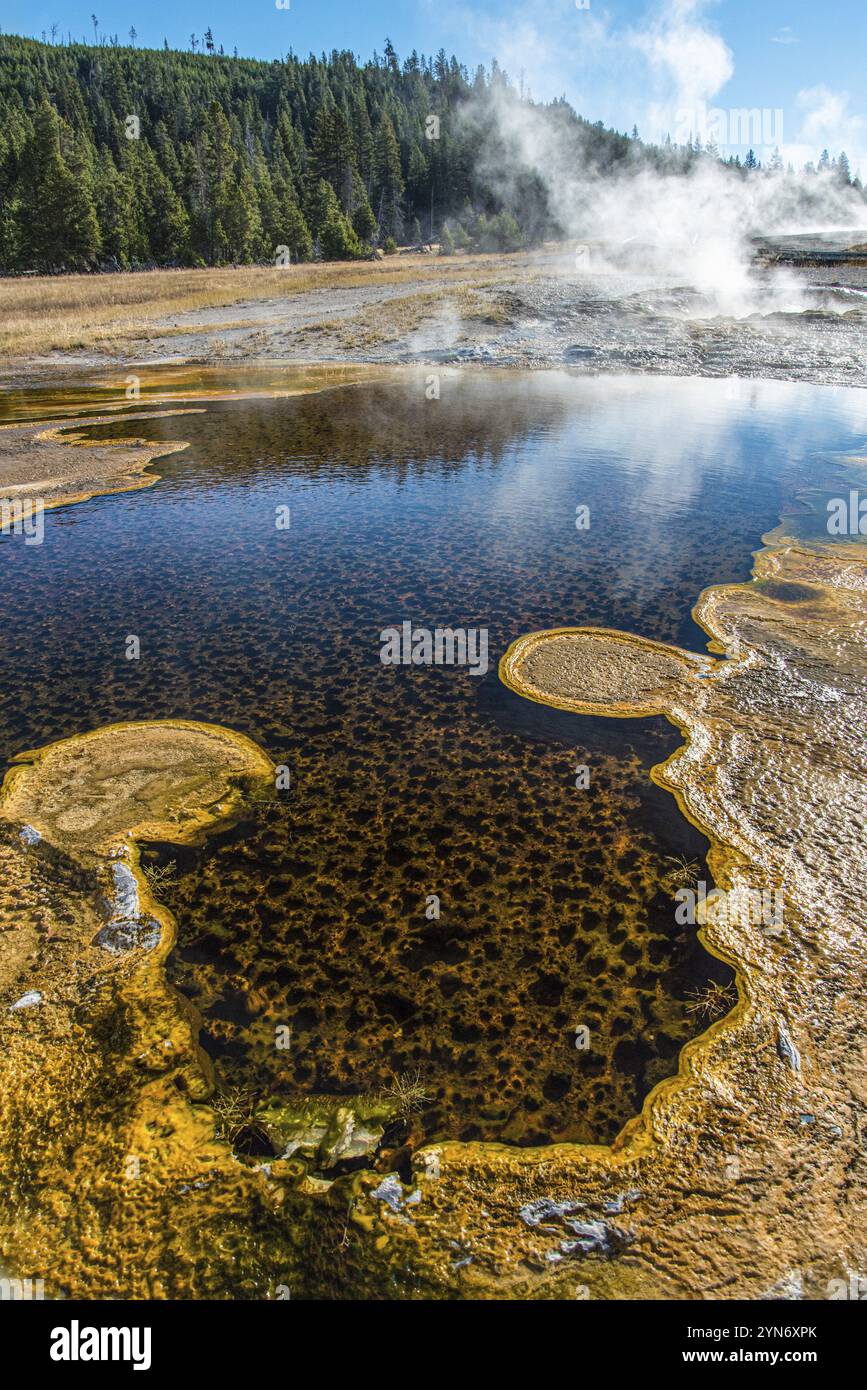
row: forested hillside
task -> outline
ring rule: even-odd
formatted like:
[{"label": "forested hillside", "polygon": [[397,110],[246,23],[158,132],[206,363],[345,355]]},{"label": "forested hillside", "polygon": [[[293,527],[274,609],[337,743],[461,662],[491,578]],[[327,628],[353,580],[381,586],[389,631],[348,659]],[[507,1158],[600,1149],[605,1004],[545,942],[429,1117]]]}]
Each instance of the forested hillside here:
[{"label": "forested hillside", "polygon": [[[413,52],[401,63],[391,44],[363,65],[349,52],[265,62],[222,54],[207,31],[202,45],[191,35],[191,51],[138,50],[132,29],[130,47],[116,41],[48,43],[0,35],[0,273],[294,261],[351,258],[437,238],[443,250],[512,250],[570,230],[557,225],[539,169],[522,165],[515,127],[525,128],[529,114],[555,135],[566,175],[603,176],[640,165],[677,176],[704,159],[723,165],[715,146],[651,146],[579,117],[564,99],[536,105],[494,63],[471,74],[441,50],[433,59]],[[783,170],[778,151],[765,172],[750,150],[747,160],[727,159],[731,178],[768,177]],[[818,170],[862,192],[844,157],[830,165],[825,151]],[[820,208],[825,194],[814,177],[814,200]]]},{"label": "forested hillside", "polygon": [[[497,160],[495,121],[485,119],[486,97],[506,83],[496,64],[471,76],[454,58],[409,56],[402,64],[387,41],[384,54],[361,66],[349,52],[262,62],[207,52],[152,51],[112,45],[49,44],[0,35],[0,271],[83,269],[106,266],[197,264],[349,257],[439,235],[446,217],[459,244],[508,250],[554,232],[541,181],[530,172],[515,182],[511,207],[504,207],[476,175],[480,148]],[[602,165],[626,159],[635,142],[580,120],[565,103],[554,103],[550,116],[572,125]],[[469,107],[475,115],[471,123],[461,118]]]}]

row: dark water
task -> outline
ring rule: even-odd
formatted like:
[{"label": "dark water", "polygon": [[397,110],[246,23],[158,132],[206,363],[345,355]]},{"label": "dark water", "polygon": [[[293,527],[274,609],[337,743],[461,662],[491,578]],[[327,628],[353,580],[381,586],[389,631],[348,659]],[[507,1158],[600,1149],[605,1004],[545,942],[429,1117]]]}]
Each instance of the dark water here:
[{"label": "dark water", "polygon": [[[246,822],[198,851],[168,851],[180,878],[163,896],[177,914],[182,941],[172,966],[175,981],[203,1010],[203,1040],[224,1082],[248,1082],[258,1093],[365,1092],[418,1069],[431,1102],[413,1128],[428,1135],[509,1140],[610,1139],[654,1083],[675,1070],[681,1044],[704,1025],[686,1010],[691,990],[731,975],[674,922],[672,859],[703,861],[705,842],[647,775],[681,740],[665,720],[625,721],[572,717],[517,698],[499,683],[495,665],[510,641],[527,630],[562,624],[601,623],[704,649],[689,612],[703,586],[748,578],[752,553],[811,470],[814,453],[860,443],[857,393],[753,383],[734,392],[722,382],[443,374],[440,400],[426,400],[424,375],[290,399],[209,403],[203,413],[135,424],[148,439],[189,439],[191,448],[156,465],[164,479],[153,488],[48,513],[42,547],[0,538],[4,617],[0,664],[0,756],[118,719],[179,716],[223,723],[249,734],[291,771],[291,788],[269,797]],[[487,627],[491,667],[482,679],[458,667],[385,667],[380,660],[380,629],[408,620],[417,626]],[[276,1025],[293,1028],[290,1050],[274,1048]],[[576,505],[590,506],[590,530],[575,530]],[[140,637],[140,660],[125,659],[127,634]],[[590,1027],[590,1051],[575,1049],[577,1025]],[[113,438],[131,432],[121,420],[93,434]],[[576,763],[590,768],[590,787],[575,789]],[[291,507],[290,529],[275,528],[276,508]],[[440,920],[425,916],[429,894],[441,898]]]}]

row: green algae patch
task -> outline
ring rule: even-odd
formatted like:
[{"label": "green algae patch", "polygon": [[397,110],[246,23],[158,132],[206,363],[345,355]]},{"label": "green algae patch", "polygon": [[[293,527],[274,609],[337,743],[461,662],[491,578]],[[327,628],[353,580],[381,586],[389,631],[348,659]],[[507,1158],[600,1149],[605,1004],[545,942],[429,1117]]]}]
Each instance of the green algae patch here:
[{"label": "green algae patch", "polygon": [[361,1160],[372,1160],[388,1126],[398,1117],[397,1102],[384,1098],[307,1096],[297,1101],[270,1100],[257,1106],[253,1117],[266,1133],[278,1156],[283,1158],[302,1157],[317,1171],[330,1172]]}]

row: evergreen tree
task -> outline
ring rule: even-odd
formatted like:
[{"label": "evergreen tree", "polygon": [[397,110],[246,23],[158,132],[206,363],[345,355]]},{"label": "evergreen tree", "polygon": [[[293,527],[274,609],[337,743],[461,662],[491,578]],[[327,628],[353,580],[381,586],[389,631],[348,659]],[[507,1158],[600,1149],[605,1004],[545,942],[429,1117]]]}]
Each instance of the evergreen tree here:
[{"label": "evergreen tree", "polygon": [[234,262],[247,262],[260,258],[263,253],[262,224],[253,177],[247,161],[243,157],[239,157],[226,189],[226,203],[221,214],[221,224],[225,239],[227,255]]},{"label": "evergreen tree", "polygon": [[281,204],[277,245],[287,245],[291,252],[293,260],[297,262],[310,260],[313,249],[311,234],[301,209],[293,192]]},{"label": "evergreen tree", "polygon": [[86,167],[80,162],[77,172],[70,168],[61,149],[61,123],[52,105],[44,98],[34,113],[32,134],[24,154],[20,190],[21,199],[20,212],[22,226],[26,231],[30,262],[39,270],[68,269],[84,270],[92,267],[98,257],[101,240],[91,183]]},{"label": "evergreen tree", "polygon": [[337,197],[329,184],[321,180],[317,192],[321,208],[321,218],[318,231],[318,239],[323,256],[327,259],[350,259],[359,257],[362,253],[360,242],[351,224],[341,210]]},{"label": "evergreen tree", "polygon": [[388,113],[383,113],[376,135],[373,159],[374,206],[376,211],[380,239],[399,238],[403,229],[402,200],[404,189],[404,183],[401,170],[400,152],[393,124]]},{"label": "evergreen tree", "polygon": [[131,180],[119,171],[109,150],[106,146],[100,153],[95,187],[96,209],[102,233],[102,254],[116,263],[119,268],[128,268],[130,264],[135,217],[134,212],[134,191]]},{"label": "evergreen tree", "polygon": [[335,108],[326,108],[317,114],[307,169],[308,180],[313,190],[321,180],[327,181],[334,191],[344,214],[351,214],[354,208],[357,167],[352,135],[348,120],[343,112]]},{"label": "evergreen tree", "polygon": [[190,259],[190,224],[188,215],[181,199],[167,176],[155,161],[151,167],[148,183],[148,197],[151,216],[150,251],[153,258],[163,265],[185,262]]},{"label": "evergreen tree", "polygon": [[358,192],[357,204],[351,218],[353,227],[359,239],[363,242],[371,242],[377,230],[377,223],[368,199],[362,186]]},{"label": "evergreen tree", "polygon": [[[389,246],[407,227],[414,241],[447,223],[443,241],[459,249],[508,249],[564,234],[550,206],[546,177],[528,164],[493,103],[512,105],[519,116],[526,105],[496,63],[469,76],[454,57],[411,54],[402,65],[389,41],[382,60],[360,64],[349,51],[263,63],[217,53],[210,27],[203,38],[207,61],[196,53],[113,46],[93,18],[95,43],[48,44],[0,34],[0,271],[90,269],[100,265],[209,264],[274,258],[277,246],[290,246],[293,261],[319,255],[354,255],[373,241]],[[533,110],[582,167],[601,179],[627,165],[670,175],[688,174],[696,160],[716,160],[717,150],[648,145],[580,118],[562,98]],[[818,167],[862,199],[865,194],[844,153],[833,161],[825,150]],[[752,150],[743,164],[736,156],[719,163],[724,177],[736,179],[761,168]],[[508,171],[508,180],[487,178],[485,169]],[[429,116],[437,116],[436,136],[430,139]],[[776,153],[768,170],[781,174]]]},{"label": "evergreen tree", "polygon": [[357,90],[353,94],[351,105],[351,120],[357,165],[366,193],[370,195],[373,161],[373,133],[365,99],[363,93]]},{"label": "evergreen tree", "polygon": [[[233,217],[233,205],[239,195],[234,173],[235,156],[232,144],[231,129],[221,106],[215,100],[210,106],[202,139],[201,156],[204,181],[203,196],[204,221],[207,239],[207,258],[210,263],[219,263],[226,259],[229,249],[229,225]],[[237,224],[232,223],[232,231],[237,232]]]}]

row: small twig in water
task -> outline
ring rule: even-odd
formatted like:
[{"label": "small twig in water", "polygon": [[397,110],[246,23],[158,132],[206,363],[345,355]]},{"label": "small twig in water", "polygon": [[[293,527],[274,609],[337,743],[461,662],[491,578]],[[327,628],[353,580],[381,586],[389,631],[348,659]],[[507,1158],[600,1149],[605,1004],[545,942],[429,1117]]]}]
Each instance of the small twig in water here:
[{"label": "small twig in water", "polygon": [[391,1085],[386,1088],[386,1095],[397,1101],[399,1113],[404,1120],[408,1120],[412,1114],[420,1112],[432,1098],[425,1091],[419,1070],[414,1073],[406,1072],[394,1077]]},{"label": "small twig in water", "polygon": [[689,992],[690,1001],[686,1005],[687,1011],[692,1015],[710,1020],[721,1017],[733,1007],[736,1002],[736,991],[732,983],[722,984],[709,980],[706,985]]}]

